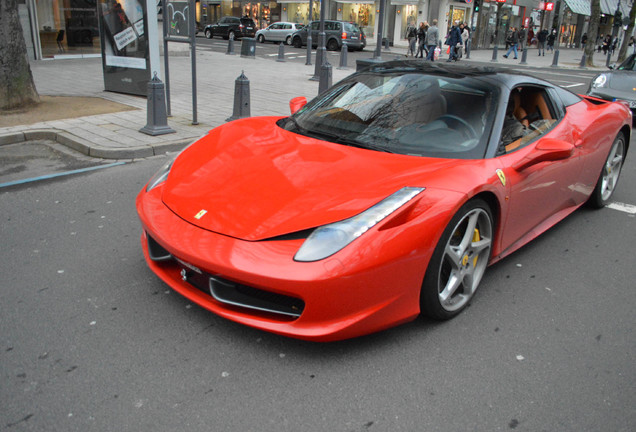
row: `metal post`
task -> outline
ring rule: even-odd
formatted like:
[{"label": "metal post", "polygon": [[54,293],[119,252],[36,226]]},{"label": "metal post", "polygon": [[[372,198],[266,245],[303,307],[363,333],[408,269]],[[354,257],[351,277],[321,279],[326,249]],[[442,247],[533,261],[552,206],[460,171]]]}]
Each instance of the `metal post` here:
[{"label": "metal post", "polygon": [[340,61],[338,69],[347,69],[347,63],[348,45],[346,41],[347,40],[343,40],[342,49],[341,47]]},{"label": "metal post", "polygon": [[164,85],[155,73],[154,77],[148,82],[147,89],[147,124],[138,131],[153,136],[161,135],[171,133],[175,133],[176,131],[168,126],[167,121],[167,117],[165,109],[164,92]]},{"label": "metal post", "polygon": [[495,45],[493,49],[493,52],[491,62],[498,62],[497,55],[498,57],[498,46],[497,41],[495,41]]},{"label": "metal post", "polygon": [[282,41],[279,45],[278,55],[277,60],[277,62],[285,62],[284,45],[284,44]]},{"label": "metal post", "polygon": [[551,67],[558,67],[560,40],[562,22],[564,10],[564,4],[565,0],[560,0],[559,5],[559,13],[557,33],[555,43],[556,41],[556,48],[554,52],[553,62]]},{"label": "metal post", "polygon": [[192,125],[198,125],[197,114],[197,91],[196,68],[196,31],[195,4],[195,0],[191,0],[189,5],[190,11],[190,35],[191,57],[192,79],[192,93],[193,115]]},{"label": "metal post", "polygon": [[321,67],[326,60],[326,50],[325,43],[326,45],[325,22],[325,7],[324,0],[320,0],[320,20],[319,33],[318,44],[316,52],[316,60],[314,76],[309,79],[316,82],[320,80]]},{"label": "metal post", "polygon": [[305,65],[311,65],[311,58],[312,42],[313,44],[311,33],[311,22],[313,19],[313,0],[309,0],[309,14],[307,28],[307,57]]},{"label": "metal post", "polygon": [[234,47],[234,40],[233,35],[231,35],[228,40],[228,47],[226,53],[226,55],[233,55],[235,54]]},{"label": "metal post", "polygon": [[244,74],[243,70],[241,74],[235,81],[235,87],[233,111],[233,115],[225,120],[230,121],[251,116],[250,108],[250,90],[248,78]]},{"label": "metal post", "polygon": [[321,71],[319,85],[319,94],[322,93],[332,86],[332,68],[331,64],[325,61],[321,67]]},{"label": "metal post", "polygon": [[380,0],[379,12],[378,21],[378,29],[376,37],[376,48],[374,54],[373,59],[377,60],[381,60],[381,52],[383,35],[384,19],[385,10],[386,4],[386,0]]},{"label": "metal post", "polygon": [[167,116],[170,117],[171,115],[170,92],[169,64],[168,43],[168,23],[166,18],[166,10],[164,6],[163,11],[164,11],[163,16],[164,17],[163,21],[164,63],[165,85],[166,102],[166,106]]},{"label": "metal post", "polygon": [[579,69],[587,69],[586,66],[586,55],[584,50],[582,56],[581,61],[579,67]]},{"label": "metal post", "polygon": [[522,55],[521,60],[519,64],[522,65],[527,65],[527,55],[528,51],[527,47],[524,47],[523,52],[522,50]]}]

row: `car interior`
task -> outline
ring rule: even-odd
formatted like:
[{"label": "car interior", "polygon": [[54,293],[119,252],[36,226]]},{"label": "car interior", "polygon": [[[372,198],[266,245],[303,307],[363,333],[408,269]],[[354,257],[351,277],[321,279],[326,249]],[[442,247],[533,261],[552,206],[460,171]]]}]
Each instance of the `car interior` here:
[{"label": "car interior", "polygon": [[502,134],[502,143],[506,153],[508,153],[523,147],[548,130],[557,122],[555,111],[550,105],[545,90],[539,87],[527,86],[513,89],[508,102],[507,112],[511,111],[515,118],[523,127],[523,131],[519,137],[514,134],[506,134],[505,129]]}]

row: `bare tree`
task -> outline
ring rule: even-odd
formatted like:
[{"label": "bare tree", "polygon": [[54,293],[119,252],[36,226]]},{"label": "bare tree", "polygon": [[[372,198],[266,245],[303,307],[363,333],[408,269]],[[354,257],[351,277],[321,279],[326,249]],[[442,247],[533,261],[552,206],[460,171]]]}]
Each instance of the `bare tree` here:
[{"label": "bare tree", "polygon": [[632,35],[634,28],[634,22],[636,19],[636,1],[633,1],[629,17],[629,24],[624,37],[619,51],[618,62],[619,64],[625,60],[628,46],[629,44],[629,36]]},{"label": "bare tree", "polygon": [[39,102],[39,96],[36,89],[27,56],[26,45],[18,15],[17,0],[0,0],[0,110],[6,110],[34,104]]},{"label": "bare tree", "polygon": [[588,37],[585,47],[586,65],[589,66],[594,67],[593,59],[593,55],[595,51],[596,47],[596,41],[598,36],[598,32],[601,13],[600,0],[591,0],[591,14],[587,33]]}]

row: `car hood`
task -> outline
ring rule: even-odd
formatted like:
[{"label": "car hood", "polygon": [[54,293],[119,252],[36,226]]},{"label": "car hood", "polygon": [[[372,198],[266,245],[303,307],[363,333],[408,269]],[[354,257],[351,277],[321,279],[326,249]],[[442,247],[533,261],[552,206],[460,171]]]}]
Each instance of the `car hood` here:
[{"label": "car hood", "polygon": [[163,189],[163,202],[181,218],[204,229],[245,240],[256,241],[301,231],[348,218],[362,212],[403,187],[427,187],[436,182],[436,173],[462,170],[455,160],[426,158],[391,154],[341,145],[311,138],[287,131],[279,127],[276,122],[280,117],[261,117],[240,120],[218,127],[189,147],[176,159]]},{"label": "car hood", "polygon": [[608,85],[610,89],[623,93],[620,99],[631,100],[636,99],[636,71],[618,70],[606,74],[608,78]]}]

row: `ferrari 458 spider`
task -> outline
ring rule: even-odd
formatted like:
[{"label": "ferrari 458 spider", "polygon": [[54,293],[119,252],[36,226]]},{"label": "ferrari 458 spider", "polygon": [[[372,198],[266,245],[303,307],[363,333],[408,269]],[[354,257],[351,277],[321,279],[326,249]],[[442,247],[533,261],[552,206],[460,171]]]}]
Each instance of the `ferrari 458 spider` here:
[{"label": "ferrari 458 spider", "polygon": [[347,77],[308,103],[305,98],[292,99],[290,117],[262,117],[237,120],[215,128],[164,166],[147,184],[136,199],[143,230],[142,249],[150,268],[177,292],[218,315],[263,330],[307,340],[328,341],[360,336],[412,320],[421,313],[438,320],[449,319],[463,311],[475,293],[487,267],[538,236],[586,202],[600,208],[609,201],[617,184],[630,139],[632,116],[626,104],[582,97],[541,80],[496,69],[481,69],[395,61],[376,65]]}]

